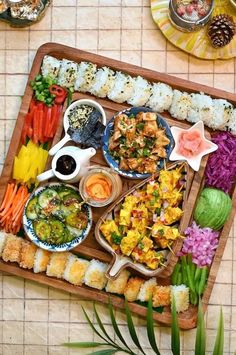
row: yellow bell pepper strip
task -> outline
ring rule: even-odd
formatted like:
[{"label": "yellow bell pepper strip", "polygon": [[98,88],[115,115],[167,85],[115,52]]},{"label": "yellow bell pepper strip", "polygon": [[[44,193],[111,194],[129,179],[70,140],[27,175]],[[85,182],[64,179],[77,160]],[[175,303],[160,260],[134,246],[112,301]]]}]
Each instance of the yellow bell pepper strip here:
[{"label": "yellow bell pepper strip", "polygon": [[36,177],[44,171],[48,155],[48,152],[41,147],[34,143],[30,140],[27,145],[23,145],[14,160],[13,173],[13,177],[17,182],[24,183],[28,186],[32,184],[37,184]]}]

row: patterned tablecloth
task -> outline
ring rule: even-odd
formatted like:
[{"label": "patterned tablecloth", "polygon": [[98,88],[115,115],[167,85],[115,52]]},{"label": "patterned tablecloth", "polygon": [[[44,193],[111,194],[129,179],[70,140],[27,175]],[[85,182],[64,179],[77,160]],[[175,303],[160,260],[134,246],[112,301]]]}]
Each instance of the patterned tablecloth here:
[{"label": "patterned tablecloth", "polygon": [[[221,61],[203,61],[190,56],[178,50],[166,41],[152,20],[148,0],[54,0],[45,17],[41,22],[27,29],[16,29],[0,22],[0,163],[2,167],[9,144],[29,71],[37,48],[42,44],[49,41],[58,42],[159,71],[226,90],[235,93],[235,60]],[[85,321],[81,309],[82,304],[92,316],[92,303],[53,289],[3,273],[0,277],[0,355],[46,355],[89,354],[88,350],[68,350],[60,346],[62,342],[91,340],[96,338]],[[224,354],[233,354],[236,349],[236,252],[234,236],[236,237],[236,222],[230,234],[206,316],[207,330],[207,352],[211,353],[220,306],[222,303],[225,319],[225,347]],[[170,330],[157,324],[155,331],[162,354],[170,355]],[[193,354],[195,330],[181,332],[181,343],[185,355]],[[135,316],[135,322],[138,328],[140,342],[146,349],[146,354],[154,354],[149,348],[143,320]],[[124,336],[127,335],[125,318],[123,312],[117,310],[116,317]],[[103,320],[109,330],[109,320],[106,307],[99,304],[98,309],[103,315]],[[132,342],[127,336],[127,342]]]}]

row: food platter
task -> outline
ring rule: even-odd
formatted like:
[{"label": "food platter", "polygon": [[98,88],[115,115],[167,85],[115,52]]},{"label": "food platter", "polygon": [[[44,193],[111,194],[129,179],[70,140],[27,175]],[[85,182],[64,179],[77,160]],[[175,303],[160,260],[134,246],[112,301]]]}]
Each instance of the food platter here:
[{"label": "food platter", "polygon": [[[190,92],[204,92],[215,98],[224,98],[236,106],[236,101],[234,95],[226,92],[172,77],[170,76],[117,61],[68,47],[52,43],[48,43],[39,48],[32,67],[22,103],[1,177],[0,191],[1,195],[1,201],[3,200],[7,185],[12,179],[12,175],[14,159],[18,153],[21,145],[21,136],[19,133],[23,130],[25,116],[28,112],[33,93],[30,83],[40,71],[41,64],[45,55],[50,55],[60,59],[64,58],[77,62],[86,61],[90,61],[100,66],[108,66],[116,70],[121,70],[131,75],[141,75],[146,79],[150,81],[160,81],[180,90]],[[44,273],[35,273],[32,271],[21,268],[15,263],[5,262],[0,258],[0,269],[9,273],[66,291],[87,299],[108,303],[110,298],[115,307],[124,308],[124,298],[107,292],[94,289],[83,284],[76,286],[55,277],[49,277]],[[77,254],[88,259],[96,258],[98,260],[107,263],[111,262],[111,255],[104,250],[96,241],[94,237],[94,226],[103,213],[107,210],[106,206],[101,208],[93,208],[93,226],[88,236],[84,242],[73,250]],[[207,307],[229,232],[233,221],[235,210],[236,191],[234,190],[231,196],[234,203],[230,217],[224,226],[221,232],[218,246],[210,272],[207,285],[203,297],[203,304]],[[201,162],[200,170],[195,173],[190,169],[188,181],[189,185],[188,189],[187,206],[182,224],[183,229],[187,228],[192,218],[192,212],[204,182],[204,172],[208,157],[204,157]],[[197,315],[197,308],[190,305],[187,311],[179,313],[178,319],[181,328],[188,329],[195,327]],[[107,99],[101,98],[95,100],[101,104],[105,111],[108,122],[116,113],[130,107],[126,104],[115,103]],[[154,319],[168,326],[171,322],[171,313],[169,307],[165,307],[162,313],[154,312]],[[186,122],[173,119],[167,112],[163,112],[163,116],[170,126],[175,125],[181,128],[189,128],[190,124]],[[57,144],[63,136],[63,116],[61,112],[59,125],[51,145]],[[146,306],[134,302],[130,302],[130,309],[135,313],[141,315],[146,315]],[[101,151],[102,150],[98,150],[96,155],[91,160],[91,165],[97,165],[106,166],[106,162]],[[138,182],[138,181],[122,178],[123,188],[124,193]],[[74,93],[72,99],[74,100],[91,98],[91,95],[84,93]],[[165,280],[158,278],[158,284],[162,285],[171,283],[168,277]],[[47,168],[50,167],[51,158],[48,158]],[[206,137],[210,139],[210,131],[206,132]],[[172,269],[174,266],[177,258],[173,258]],[[63,111],[67,108],[65,104]]]}]

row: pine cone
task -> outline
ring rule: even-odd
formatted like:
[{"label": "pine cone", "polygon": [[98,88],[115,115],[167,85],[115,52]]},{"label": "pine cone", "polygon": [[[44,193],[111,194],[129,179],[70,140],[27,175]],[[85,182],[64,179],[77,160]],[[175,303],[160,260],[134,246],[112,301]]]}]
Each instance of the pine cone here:
[{"label": "pine cone", "polygon": [[216,48],[223,47],[227,45],[232,39],[236,31],[236,26],[234,22],[232,17],[226,14],[221,14],[212,18],[211,22],[208,29],[208,35],[211,41],[212,46]]}]

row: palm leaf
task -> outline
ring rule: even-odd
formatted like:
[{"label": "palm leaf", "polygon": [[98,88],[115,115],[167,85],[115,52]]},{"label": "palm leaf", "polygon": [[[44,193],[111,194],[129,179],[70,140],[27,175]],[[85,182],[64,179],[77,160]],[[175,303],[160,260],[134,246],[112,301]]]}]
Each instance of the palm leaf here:
[{"label": "palm leaf", "polygon": [[153,313],[152,302],[152,298],[150,298],[148,303],[147,318],[147,333],[150,344],[154,352],[158,355],[160,355],[160,353],[157,346],[154,331]]},{"label": "palm leaf", "polygon": [[171,332],[171,345],[172,353],[175,355],[180,355],[180,338],[178,322],[177,316],[175,298],[173,294],[172,298],[171,311],[172,315]]},{"label": "palm leaf", "polygon": [[95,327],[87,314],[83,306],[82,305],[82,309],[86,318],[87,321],[93,331],[102,339],[107,343],[108,343],[106,339],[106,338],[103,337]]},{"label": "palm leaf", "polygon": [[116,321],[115,319],[113,307],[111,303],[109,303],[109,308],[110,316],[113,328],[116,334],[123,345],[132,352],[132,351],[127,344],[120,331]]},{"label": "palm leaf", "polygon": [[71,348],[87,348],[96,347],[104,345],[108,345],[106,343],[92,342],[73,342],[69,343],[64,343],[61,345]]},{"label": "palm leaf", "polygon": [[125,307],[127,322],[128,327],[130,335],[134,343],[143,354],[145,355],[145,354],[139,342],[135,328],[133,322],[130,310],[128,304],[127,300],[125,300]]},{"label": "palm leaf", "polygon": [[220,317],[217,330],[217,334],[214,347],[213,354],[214,355],[223,355],[224,341],[224,324],[222,308],[221,307],[220,316]]},{"label": "palm leaf", "polygon": [[94,302],[93,307],[94,311],[97,322],[100,328],[103,333],[107,338],[109,341],[115,345],[116,345],[112,339],[107,332],[104,326],[103,325],[101,320],[99,316],[96,308],[95,304]]},{"label": "palm leaf", "polygon": [[200,297],[199,299],[198,311],[197,326],[197,331],[195,345],[195,355],[205,355],[206,341],[205,327],[204,320],[204,315],[202,307],[202,302]]},{"label": "palm leaf", "polygon": [[114,349],[103,349],[105,350],[101,350],[90,353],[87,355],[110,355],[114,354],[118,351],[120,350]]}]

